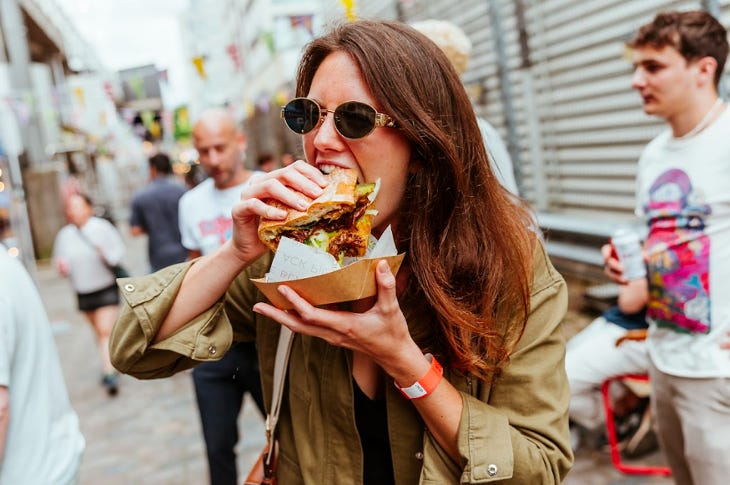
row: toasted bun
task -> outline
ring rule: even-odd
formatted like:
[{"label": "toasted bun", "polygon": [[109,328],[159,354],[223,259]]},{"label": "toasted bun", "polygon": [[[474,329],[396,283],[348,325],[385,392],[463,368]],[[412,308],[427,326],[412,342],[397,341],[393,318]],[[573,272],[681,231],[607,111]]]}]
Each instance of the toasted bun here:
[{"label": "toasted bun", "polygon": [[349,210],[356,204],[355,190],[357,183],[357,174],[354,170],[338,168],[326,176],[328,183],[323,194],[311,202],[307,210],[303,212],[284,205],[275,201],[270,202],[271,205],[287,210],[287,218],[283,220],[261,219],[258,230],[258,234],[261,241],[272,250],[276,250],[279,235],[282,231],[308,225],[321,219],[326,215],[336,211]]}]

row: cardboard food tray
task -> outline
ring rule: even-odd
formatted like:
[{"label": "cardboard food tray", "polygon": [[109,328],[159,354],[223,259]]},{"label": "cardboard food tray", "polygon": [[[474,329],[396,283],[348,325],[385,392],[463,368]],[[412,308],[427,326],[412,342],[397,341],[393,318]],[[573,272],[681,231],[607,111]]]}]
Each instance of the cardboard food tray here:
[{"label": "cardboard food tray", "polygon": [[383,259],[387,261],[393,274],[397,274],[405,254],[405,253],[391,256],[363,259],[338,270],[316,276],[277,282],[266,282],[265,278],[252,279],[253,283],[261,290],[274,306],[283,309],[292,309],[291,303],[278,292],[279,285],[285,285],[291,288],[313,305],[317,306],[355,300],[368,297],[376,294],[375,268],[378,262]]}]

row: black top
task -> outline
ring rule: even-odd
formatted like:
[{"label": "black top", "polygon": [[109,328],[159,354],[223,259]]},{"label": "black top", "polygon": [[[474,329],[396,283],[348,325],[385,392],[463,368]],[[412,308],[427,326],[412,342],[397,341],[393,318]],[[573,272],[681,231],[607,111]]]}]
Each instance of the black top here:
[{"label": "black top", "polygon": [[363,485],[394,485],[392,459],[388,434],[386,402],[384,398],[372,400],[368,398],[353,379],[355,414],[356,423],[363,451],[364,461]]}]

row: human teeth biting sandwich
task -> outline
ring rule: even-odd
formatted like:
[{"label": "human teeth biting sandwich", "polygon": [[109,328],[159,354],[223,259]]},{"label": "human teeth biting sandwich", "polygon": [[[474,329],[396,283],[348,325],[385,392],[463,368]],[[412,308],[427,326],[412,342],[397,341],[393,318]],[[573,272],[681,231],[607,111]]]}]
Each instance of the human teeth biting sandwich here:
[{"label": "human teeth biting sandwich", "polygon": [[379,188],[379,180],[373,183],[357,184],[357,172],[350,169],[338,168],[326,175],[328,183],[320,197],[311,201],[306,211],[300,211],[274,201],[268,203],[287,211],[287,216],[285,220],[261,219],[258,230],[259,239],[269,248],[276,252],[281,237],[286,237],[329,253],[341,262],[344,257],[361,257],[365,255],[371,230],[372,218],[378,213],[372,206]]}]

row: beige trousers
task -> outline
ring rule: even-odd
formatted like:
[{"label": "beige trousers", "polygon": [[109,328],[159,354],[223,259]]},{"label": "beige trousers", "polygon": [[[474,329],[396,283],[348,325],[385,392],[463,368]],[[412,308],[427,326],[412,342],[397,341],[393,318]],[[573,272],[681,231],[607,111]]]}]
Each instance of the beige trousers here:
[{"label": "beige trousers", "polygon": [[652,410],[656,419],[660,442],[672,471],[674,481],[679,485],[724,485],[730,483],[730,398],[730,378],[688,378],[673,376],[660,372],[654,365],[650,363],[650,377],[652,385]]}]

